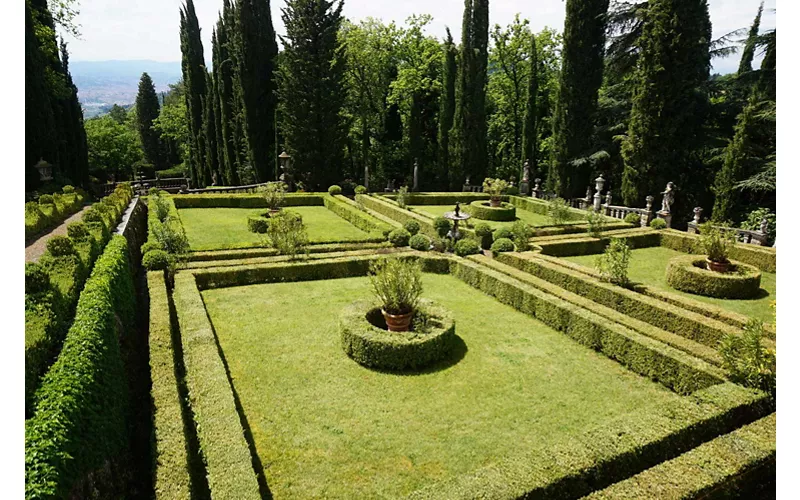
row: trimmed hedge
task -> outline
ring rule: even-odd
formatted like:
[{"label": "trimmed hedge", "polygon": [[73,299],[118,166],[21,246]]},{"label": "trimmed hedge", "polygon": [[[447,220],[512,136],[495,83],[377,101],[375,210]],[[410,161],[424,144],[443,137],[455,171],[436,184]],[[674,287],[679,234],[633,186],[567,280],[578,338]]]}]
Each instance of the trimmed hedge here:
[{"label": "trimmed hedge", "polygon": [[249,499],[260,499],[259,486],[253,467],[252,459],[236,407],[233,394],[224,363],[220,356],[212,327],[207,316],[203,301],[192,274],[181,272],[175,276],[174,300],[179,322],[189,400],[194,417],[200,449],[206,468],[208,483],[212,498]]},{"label": "trimmed hedge", "polygon": [[394,220],[402,225],[411,220],[416,221],[420,226],[420,232],[434,238],[438,235],[432,224],[432,221],[426,217],[418,213],[403,209],[393,203],[376,196],[368,195],[356,195],[356,200],[367,208]]},{"label": "trimmed hedge", "polygon": [[347,221],[356,227],[368,233],[379,233],[386,239],[393,227],[361,210],[347,198],[341,195],[333,196],[328,195],[323,197],[323,201],[326,208]]},{"label": "trimmed hedge", "polygon": [[[729,258],[755,267],[764,272],[776,273],[776,249],[771,247],[766,247],[749,244],[743,244],[737,243],[730,250]],[[667,229],[656,233],[660,235],[660,246],[673,249],[684,253],[693,254],[703,254],[704,252],[698,235],[691,234],[671,229]]]},{"label": "trimmed hedge", "polygon": [[605,232],[602,238],[581,237],[546,240],[535,240],[534,244],[540,246],[542,254],[561,257],[602,253],[612,237],[617,237],[623,239],[631,249],[659,246],[660,242],[660,233],[653,230],[645,229],[641,230],[635,229],[627,232],[611,233]]},{"label": "trimmed hedge", "polygon": [[75,485],[121,457],[128,447],[128,406],[126,376],[119,343],[133,330],[135,316],[135,296],[126,238],[115,235],[99,259],[80,296],[74,321],[69,331],[58,359],[44,377],[35,395],[35,412],[25,425],[26,498],[66,498]]},{"label": "trimmed hedge", "polygon": [[391,244],[395,247],[401,247],[408,246],[411,235],[407,230],[402,228],[398,229],[395,229],[389,233],[388,238]]},{"label": "trimmed hedge", "polygon": [[[278,251],[273,248],[253,248],[251,249],[215,250],[190,252],[188,255],[188,261],[192,262],[201,261],[212,261],[229,260],[271,256],[278,255]],[[307,249],[310,254],[319,253],[348,251],[353,250],[373,249],[378,250],[392,246],[387,240],[382,242],[360,242],[338,243],[308,244]]]},{"label": "trimmed hedge", "polygon": [[409,240],[409,246],[416,250],[422,251],[426,251],[430,250],[432,240],[427,235],[421,234],[414,234]]},{"label": "trimmed hedge", "polygon": [[265,217],[261,216],[249,216],[247,219],[248,231],[255,233],[263,234],[267,232],[269,224],[269,219]]},{"label": "trimmed hedge", "polygon": [[[547,201],[534,198],[514,196],[508,196],[507,201],[516,207],[537,214],[547,216],[549,215],[549,204]],[[574,208],[570,208],[566,219],[568,222],[579,221],[584,221],[586,216],[585,212]]]},{"label": "trimmed hedge", "polygon": [[366,302],[357,302],[345,308],[339,320],[339,327],[342,348],[347,355],[361,365],[372,368],[394,371],[419,370],[445,358],[451,351],[455,337],[455,323],[450,313],[430,301],[422,300],[419,307],[431,316],[431,329],[430,333],[400,332],[391,332],[373,325],[384,321],[380,307]]},{"label": "trimmed hedge", "polygon": [[473,239],[469,238],[465,238],[456,242],[454,248],[454,253],[461,257],[465,257],[469,255],[472,255],[481,253],[481,249],[477,241]]},{"label": "trimmed hedge", "polygon": [[[477,200],[490,200],[490,195],[480,192],[461,192],[457,193],[449,192],[441,192],[415,193],[411,192],[406,195],[406,205],[451,205],[455,206],[455,202],[465,203]],[[394,201],[398,195],[395,194],[388,194],[380,196]]]},{"label": "trimmed hedge", "polygon": [[[267,208],[264,198],[260,195],[256,194],[233,195],[231,194],[189,194],[187,195],[175,195],[171,196],[176,208],[180,209],[185,208]],[[284,207],[299,206],[322,206],[324,193],[289,193],[285,195],[284,203]]]},{"label": "trimmed hedge", "polygon": [[508,238],[497,238],[493,243],[490,248],[494,254],[498,254],[504,252],[513,252],[515,248],[514,244],[512,240]]},{"label": "trimmed hedge", "polygon": [[[266,256],[227,260],[197,261],[187,263],[182,266],[182,269],[198,270],[209,268],[215,268],[237,266],[247,266],[291,261],[291,256],[278,254],[271,256]],[[409,253],[408,248],[382,248],[376,252],[374,249],[368,249],[344,251],[340,252],[310,253],[307,257],[302,260],[307,261],[314,260],[335,259],[345,257],[372,256],[378,254],[383,255],[387,255]],[[428,238],[423,235],[419,235],[424,238]]]},{"label": "trimmed hedge", "polygon": [[59,225],[68,217],[81,210],[86,195],[81,191],[76,192],[71,186],[64,186],[62,195],[42,195],[38,202],[33,201],[25,204],[25,237],[26,241]]},{"label": "trimmed hedge", "polygon": [[760,292],[761,272],[756,268],[740,262],[732,261],[733,271],[726,273],[718,273],[705,269],[706,259],[701,256],[689,255],[672,258],[667,264],[666,273],[667,285],[684,292],[706,296],[727,299],[747,299],[755,296]]},{"label": "trimmed hedge", "polygon": [[153,438],[152,453],[155,499],[187,499],[191,497],[191,484],[187,443],[185,435],[181,402],[175,368],[175,351],[173,344],[168,292],[163,272],[148,272],[147,277],[149,300],[149,356],[151,387]]},{"label": "trimmed hedge", "polygon": [[477,200],[472,202],[463,209],[477,219],[495,221],[512,221],[516,219],[516,207],[509,203],[501,202],[500,207],[491,207],[487,201]]}]

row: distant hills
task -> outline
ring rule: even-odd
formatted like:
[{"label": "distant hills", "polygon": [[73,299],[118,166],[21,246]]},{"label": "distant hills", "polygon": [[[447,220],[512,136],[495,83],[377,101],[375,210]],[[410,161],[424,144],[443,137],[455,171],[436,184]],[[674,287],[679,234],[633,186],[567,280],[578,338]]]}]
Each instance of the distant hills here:
[{"label": "distant hills", "polygon": [[127,105],[134,102],[138,89],[138,83],[142,73],[147,72],[153,79],[157,92],[168,91],[168,84],[177,82],[182,76],[180,62],[161,62],[149,60],[111,60],[109,61],[70,61],[69,68],[78,90],[78,95],[80,102],[84,109],[84,117],[88,118],[108,111],[113,104]]}]

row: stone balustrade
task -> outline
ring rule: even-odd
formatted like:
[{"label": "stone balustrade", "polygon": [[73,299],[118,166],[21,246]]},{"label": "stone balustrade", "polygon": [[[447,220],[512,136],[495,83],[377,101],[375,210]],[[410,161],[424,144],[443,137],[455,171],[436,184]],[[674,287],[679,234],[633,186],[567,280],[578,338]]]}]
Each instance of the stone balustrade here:
[{"label": "stone balustrade", "polygon": [[[759,230],[751,230],[721,226],[712,226],[735,234],[736,241],[740,243],[751,244],[762,246],[766,246],[769,235],[768,228],[768,221],[765,217],[761,222]],[[697,207],[693,210],[694,214],[693,220],[687,223],[687,231],[691,234],[699,234],[699,230],[701,223],[701,217],[703,210],[701,207]]]}]

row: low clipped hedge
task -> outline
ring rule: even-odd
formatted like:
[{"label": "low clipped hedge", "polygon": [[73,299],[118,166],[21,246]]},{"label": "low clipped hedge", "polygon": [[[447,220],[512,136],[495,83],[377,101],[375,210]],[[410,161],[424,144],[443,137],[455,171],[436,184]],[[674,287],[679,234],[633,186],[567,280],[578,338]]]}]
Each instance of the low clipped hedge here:
[{"label": "low clipped hedge", "polygon": [[339,321],[342,348],[347,355],[363,366],[384,370],[396,371],[417,370],[428,366],[446,357],[451,351],[455,337],[455,323],[450,313],[443,308],[431,302],[422,300],[419,307],[430,315],[431,329],[429,333],[405,332],[392,332],[374,325],[383,323],[383,318],[380,308],[367,302],[357,302],[344,309]]},{"label": "low clipped hedge", "polygon": [[[176,208],[180,209],[185,208],[267,208],[266,202],[262,196],[257,194],[231,195],[233,194],[189,194],[185,195],[173,195],[172,198]],[[290,193],[285,195],[284,204],[285,207],[296,206],[322,206],[324,193]]]},{"label": "low clipped hedge", "polygon": [[126,375],[119,343],[133,331],[135,316],[135,294],[126,238],[116,235],[105,248],[81,294],[74,319],[57,360],[43,378],[35,397],[34,415],[25,424],[25,466],[26,498],[68,498],[74,487],[91,476],[95,487],[103,474],[96,474],[124,455],[128,445],[128,401]]},{"label": "low clipped hedge", "polygon": [[264,234],[267,232],[269,225],[269,219],[265,217],[261,216],[249,216],[247,219],[248,230],[253,233]]},{"label": "low clipped hedge", "polygon": [[[190,252],[186,259],[191,262],[202,261],[215,261],[234,260],[250,258],[274,256],[280,254],[275,248],[252,248],[248,249],[216,250]],[[313,254],[317,253],[338,252],[356,250],[374,249],[377,253],[392,245],[387,241],[381,242],[359,242],[337,243],[325,243],[309,244],[307,247],[308,253]]]},{"label": "low clipped hedge", "polygon": [[38,201],[32,201],[25,204],[25,237],[26,241],[60,224],[71,215],[81,210],[85,197],[83,191],[77,191],[71,186],[64,186],[62,194],[42,195]]},{"label": "low clipped hedge", "polygon": [[733,268],[729,273],[714,272],[706,269],[706,260],[703,256],[689,255],[672,258],[668,263],[666,270],[666,277],[668,285],[678,290],[689,293],[711,297],[730,299],[746,299],[755,297],[760,292],[761,273],[756,267],[739,262],[731,261]]},{"label": "low clipped hedge", "polygon": [[152,456],[155,499],[187,499],[191,497],[191,484],[187,443],[185,436],[181,402],[175,368],[175,351],[173,343],[168,293],[164,273],[160,272],[149,272],[146,277],[150,303],[149,308],[149,360],[150,368],[153,434]]},{"label": "low clipped hedge", "polygon": [[[515,196],[508,196],[507,201],[514,206],[536,214],[547,216],[549,215],[549,204],[547,201],[535,198]],[[570,208],[567,214],[566,222],[584,221],[586,216],[585,212],[574,208]]]},{"label": "low clipped hedge", "polygon": [[[457,202],[463,203],[478,200],[490,200],[490,195],[480,192],[461,192],[457,193],[449,192],[439,192],[417,193],[411,192],[406,195],[406,205],[453,205]],[[382,196],[388,199],[395,200],[397,196],[396,194],[387,194]]]},{"label": "low clipped hedge", "polygon": [[335,196],[328,195],[323,197],[323,202],[328,209],[358,228],[369,233],[381,233],[385,239],[389,233],[394,228],[388,224],[372,216],[361,210],[347,198],[339,194]]},{"label": "low clipped hedge", "polygon": [[220,356],[213,331],[193,275],[186,272],[180,272],[175,276],[174,299],[179,323],[184,363],[186,369],[185,376],[201,454],[205,465],[211,498],[260,499],[259,487],[252,463],[252,459],[245,437],[224,363]]},{"label": "low clipped hedge", "polygon": [[605,233],[602,238],[593,238],[587,237],[556,239],[533,242],[540,247],[542,254],[561,257],[602,253],[612,237],[617,237],[623,239],[631,249],[659,246],[661,240],[659,232],[653,230],[645,229],[643,230],[631,230],[625,233],[613,234]]},{"label": "low clipped hedge", "polygon": [[464,210],[477,219],[495,221],[514,221],[516,218],[516,209],[514,205],[502,201],[499,207],[492,207],[488,201],[477,200],[470,203]]},{"label": "low clipped hedge", "polygon": [[[729,258],[755,267],[764,272],[776,273],[776,249],[771,247],[766,247],[750,244],[737,243],[730,249]],[[694,254],[700,254],[704,253],[699,236],[671,229],[666,229],[656,233],[660,235],[660,246],[673,249],[683,253]]]},{"label": "low clipped hedge", "polygon": [[356,195],[356,200],[367,208],[403,224],[411,220],[416,221],[420,226],[420,232],[427,235],[432,238],[437,237],[437,232],[433,226],[432,221],[420,214],[407,210],[401,208],[392,202],[380,198],[382,197],[367,195]]}]

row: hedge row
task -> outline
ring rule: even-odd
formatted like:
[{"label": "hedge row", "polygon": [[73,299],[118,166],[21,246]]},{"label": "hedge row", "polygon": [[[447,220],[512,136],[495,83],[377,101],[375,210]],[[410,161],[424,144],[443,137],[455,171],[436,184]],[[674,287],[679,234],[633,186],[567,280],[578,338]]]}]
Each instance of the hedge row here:
[{"label": "hedge row", "polygon": [[128,447],[128,402],[126,376],[119,342],[132,332],[135,318],[135,295],[126,239],[121,236],[114,236],[99,259],[80,296],[74,321],[66,336],[60,355],[44,377],[35,395],[35,412],[25,425],[26,498],[66,498],[77,484],[120,458]]},{"label": "hedge row", "polygon": [[[478,200],[489,200],[490,196],[486,193],[464,192],[457,193],[447,192],[430,192],[426,193],[408,193],[406,197],[406,205],[455,205],[456,202],[460,202],[463,205]],[[383,197],[396,201],[397,194],[387,194]]]},{"label": "hedge row", "polygon": [[151,388],[153,437],[152,444],[155,499],[187,499],[191,497],[191,482],[189,468],[188,455],[181,404],[175,367],[175,352],[173,345],[169,301],[164,272],[148,272],[147,279],[150,303],[149,312],[149,353]]},{"label": "hedge row", "polygon": [[[280,255],[276,253],[268,256],[237,259],[201,261],[195,261],[184,264],[180,268],[193,270],[197,269],[255,265],[281,262],[288,263],[292,260],[290,256],[284,255]],[[336,252],[314,253],[310,253],[304,261],[307,262],[316,260],[364,256],[385,255],[408,252],[408,248],[394,248],[390,247],[377,250],[373,249],[366,249],[348,250]]]},{"label": "hedge row", "polygon": [[[217,250],[189,252],[187,260],[191,262],[200,261],[213,261],[247,259],[252,258],[274,256],[278,255],[278,251],[273,248],[253,248],[251,249]],[[332,252],[338,252],[356,250],[372,249],[379,250],[385,248],[391,247],[391,243],[385,242],[370,242],[331,243],[317,244],[309,244],[307,248],[310,254]]]},{"label": "hedge row", "polygon": [[685,292],[705,296],[727,299],[746,299],[755,297],[760,292],[761,273],[757,268],[735,261],[730,262],[736,269],[727,273],[719,273],[705,269],[706,260],[704,256],[687,255],[673,258],[667,263],[666,274],[667,284],[673,288]]},{"label": "hedge row", "polygon": [[541,321],[555,330],[563,332],[575,340],[614,359],[638,374],[648,377],[681,394],[685,394],[722,382],[719,378],[697,367],[697,362],[677,350],[617,324],[608,321],[594,313],[527,285],[515,279],[466,260],[458,260],[451,268],[451,273],[463,281],[504,303]]},{"label": "hedge row", "polygon": [[671,498],[724,498],[741,495],[743,489],[747,489],[747,482],[758,483],[774,472],[776,456],[776,414],[774,413],[757,421],[701,445],[676,458],[659,464],[632,477],[589,495],[586,499],[661,499],[667,496]]},{"label": "hedge row", "polygon": [[[266,208],[266,203],[263,197],[257,194],[238,195],[224,194],[205,194],[193,195],[172,195],[176,208]],[[324,193],[290,193],[285,196],[285,201],[284,206],[288,207],[295,206],[322,206]]]},{"label": "hedge row", "polygon": [[[547,201],[535,198],[515,196],[508,196],[507,201],[516,207],[541,215],[549,216],[549,204]],[[566,220],[569,221],[585,221],[587,215],[582,211],[571,207],[568,212]]]},{"label": "hedge row", "polygon": [[499,207],[490,207],[487,201],[477,200],[464,207],[463,210],[472,216],[477,219],[495,221],[514,221],[516,218],[516,207],[503,201]]},{"label": "hedge row", "polygon": [[218,349],[216,339],[193,275],[186,272],[180,272],[175,276],[174,300],[179,322],[190,405],[194,416],[200,450],[205,464],[208,483],[212,498],[249,499],[260,499],[259,486],[225,366]]},{"label": "hedge row", "polygon": [[771,410],[765,403],[766,396],[730,383],[723,383],[699,391],[678,401],[666,411],[634,412],[617,417],[578,436],[544,446],[540,445],[530,449],[509,449],[509,458],[456,478],[412,493],[409,497],[417,500],[447,498],[533,498],[562,499],[579,498],[625,479],[689,451],[705,442],[764,416]]},{"label": "hedge row", "polygon": [[[586,223],[570,223],[570,224],[543,226],[533,227],[533,237],[539,238],[546,237],[554,237],[566,235],[581,234],[587,233],[590,226]],[[619,230],[630,229],[630,225],[622,221],[611,219],[604,226],[603,231],[606,233]]]},{"label": "hedge row", "polygon": [[659,300],[613,284],[602,282],[597,279],[529,254],[521,255],[498,255],[499,261],[531,274],[604,306],[612,308],[620,313],[713,348],[717,347],[718,343],[724,335],[729,333],[738,334],[739,330],[729,325],[690,311],[681,310]]},{"label": "hedge row", "polygon": [[658,246],[660,242],[660,236],[658,232],[646,229],[642,230],[635,229],[624,232],[604,233],[602,238],[578,237],[555,239],[534,240],[535,244],[540,247],[542,254],[562,257],[578,255],[584,255],[602,253],[612,237],[624,239],[631,249]]},{"label": "hedge row", "polygon": [[420,226],[420,232],[427,235],[432,238],[438,238],[438,234],[433,225],[431,219],[418,213],[403,209],[398,206],[394,203],[377,196],[367,195],[356,195],[356,200],[370,210],[374,211],[390,218],[402,224],[404,224],[410,220],[416,221]]},{"label": "hedge row", "polygon": [[348,199],[341,195],[332,196],[330,195],[324,195],[323,200],[325,207],[358,228],[369,233],[381,233],[385,239],[393,227],[360,210],[356,207],[350,204]]},{"label": "hedge row", "polygon": [[59,225],[67,218],[81,209],[86,196],[82,190],[72,190],[71,192],[57,193],[40,197],[39,201],[33,201],[25,203],[25,237],[26,241],[35,236]]},{"label": "hedge row", "polygon": [[[776,273],[776,252],[775,248],[748,244],[736,244],[731,248],[729,258],[735,260],[751,265],[765,272]],[[660,246],[673,249],[684,253],[693,254],[704,254],[698,235],[691,234],[670,229],[660,231],[659,234],[661,235]]]}]

